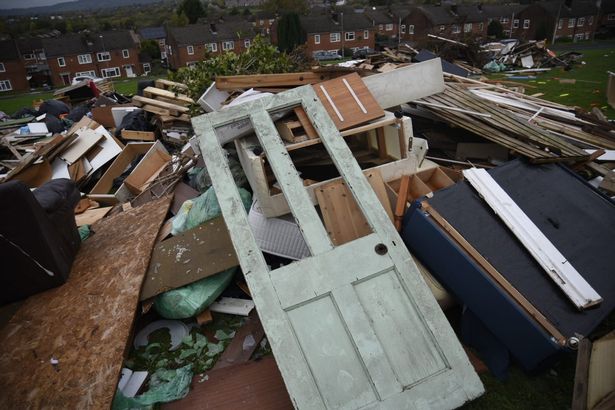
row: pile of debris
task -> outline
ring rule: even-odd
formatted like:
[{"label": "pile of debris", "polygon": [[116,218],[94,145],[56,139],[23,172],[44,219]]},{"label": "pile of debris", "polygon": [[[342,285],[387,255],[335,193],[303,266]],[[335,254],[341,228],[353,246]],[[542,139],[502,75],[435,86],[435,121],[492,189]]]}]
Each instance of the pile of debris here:
[{"label": "pile of debris", "polygon": [[500,42],[488,43],[482,46],[482,51],[490,61],[483,66],[483,70],[489,72],[498,72],[521,73],[544,71],[548,71],[553,67],[562,67],[566,70],[571,69],[573,65],[582,57],[582,54],[575,52],[565,52],[559,55],[547,48],[545,40],[541,41],[536,41],[522,42],[518,40],[508,40]]},{"label": "pile of debris", "polygon": [[[319,68],[309,72],[218,77],[196,102],[186,95],[186,85],[163,80],[141,85],[139,94],[129,98],[109,92],[86,96],[80,116],[57,132],[44,128],[47,113],[1,123],[5,172],[0,192],[16,199],[0,207],[12,219],[0,234],[0,254],[15,263],[21,277],[3,277],[2,304],[14,302],[9,322],[0,328],[0,404],[9,409],[18,405],[140,408],[160,403],[166,409],[217,408],[366,408],[458,407],[485,392],[477,373],[488,370],[502,378],[512,358],[529,372],[570,351],[590,337],[615,307],[615,282],[609,270],[615,233],[614,172],[615,127],[598,112],[590,113],[531,97],[506,87],[445,73],[441,59],[434,56],[415,64],[421,53],[402,49],[371,56],[355,66]],[[600,386],[576,401],[595,404],[615,390],[615,386]],[[449,322],[443,312],[457,311],[461,321]],[[578,242],[587,235],[600,240]]]}]

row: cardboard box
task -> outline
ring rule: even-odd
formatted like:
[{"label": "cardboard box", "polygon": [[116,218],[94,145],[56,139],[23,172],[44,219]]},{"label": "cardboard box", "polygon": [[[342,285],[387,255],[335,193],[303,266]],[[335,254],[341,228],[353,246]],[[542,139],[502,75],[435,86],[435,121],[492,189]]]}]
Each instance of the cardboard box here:
[{"label": "cardboard box", "polygon": [[113,184],[113,180],[126,171],[134,159],[143,154],[144,156],[128,177],[135,175],[133,182],[133,188],[142,181],[144,182],[161,167],[156,167],[160,160],[165,155],[170,158],[169,154],[162,144],[158,141],[154,143],[148,142],[140,142],[128,143],[89,193],[94,199],[98,194],[102,197],[111,195],[116,198],[119,202],[125,202],[135,195],[128,187],[125,180],[119,188],[115,192],[111,192]]}]

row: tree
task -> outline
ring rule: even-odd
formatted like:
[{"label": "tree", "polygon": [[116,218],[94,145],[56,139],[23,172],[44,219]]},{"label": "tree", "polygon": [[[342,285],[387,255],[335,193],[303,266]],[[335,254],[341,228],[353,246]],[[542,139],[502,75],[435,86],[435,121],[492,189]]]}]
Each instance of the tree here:
[{"label": "tree", "polygon": [[189,20],[187,16],[183,13],[179,14],[173,14],[171,18],[171,26],[180,27],[186,26],[188,24]]},{"label": "tree", "polygon": [[489,24],[487,28],[487,32],[488,36],[492,36],[498,39],[503,38],[504,36],[502,24],[498,21],[496,20],[492,20]]},{"label": "tree", "polygon": [[179,16],[183,13],[188,19],[188,23],[192,24],[196,23],[199,18],[205,16],[205,11],[200,1],[201,0],[183,0],[177,11],[177,15]]},{"label": "tree", "polygon": [[154,59],[160,59],[161,56],[160,52],[160,48],[158,42],[154,40],[144,40],[141,44],[141,51]]},{"label": "tree", "polygon": [[297,13],[287,13],[281,17],[278,23],[278,48],[284,52],[290,52],[295,49],[296,46],[305,42],[305,35],[300,23],[299,17]]},{"label": "tree", "polygon": [[308,5],[306,0],[267,0],[263,6],[266,11],[273,13],[293,13],[302,14],[308,11]]}]

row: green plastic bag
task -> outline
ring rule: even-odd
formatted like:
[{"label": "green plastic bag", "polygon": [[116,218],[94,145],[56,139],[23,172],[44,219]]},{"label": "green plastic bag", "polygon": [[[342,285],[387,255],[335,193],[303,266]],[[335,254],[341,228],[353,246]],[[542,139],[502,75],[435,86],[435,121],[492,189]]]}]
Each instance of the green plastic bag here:
[{"label": "green plastic bag", "polygon": [[154,403],[165,403],[183,398],[188,394],[190,385],[193,377],[192,364],[173,370],[159,369],[151,376],[149,384],[149,390],[141,395],[131,398],[126,397],[118,390],[112,404],[113,410],[142,409],[150,409]]},{"label": "green plastic bag", "polygon": [[[213,186],[204,193],[195,199],[189,200],[184,203],[173,221],[171,235],[178,235],[222,214]],[[250,209],[252,201],[251,194],[243,188],[238,188],[240,196],[247,212]]]},{"label": "green plastic bag", "polygon": [[157,296],[154,305],[157,312],[163,317],[169,319],[183,319],[196,316],[202,312],[217,299],[230,283],[236,271],[236,266],[209,277],[200,280],[186,286],[168,291]]}]

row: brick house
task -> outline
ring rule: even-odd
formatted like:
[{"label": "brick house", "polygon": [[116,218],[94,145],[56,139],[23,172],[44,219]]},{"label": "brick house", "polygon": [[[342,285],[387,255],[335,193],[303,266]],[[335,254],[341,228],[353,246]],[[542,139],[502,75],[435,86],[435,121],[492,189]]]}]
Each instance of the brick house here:
[{"label": "brick house", "polygon": [[615,2],[611,1],[603,0],[600,6],[600,15],[599,24],[596,30],[601,32],[599,33],[608,38],[615,36]]},{"label": "brick house", "polygon": [[133,31],[111,31],[99,33],[92,33],[70,34],[51,39],[43,39],[43,46],[52,75],[53,86],[69,85],[74,77],[82,75],[88,75],[106,78],[131,77],[142,74],[142,66],[139,62],[139,42]]},{"label": "brick house", "polygon": [[166,31],[164,27],[160,26],[161,27],[149,27],[139,30],[139,36],[141,41],[148,40],[153,40],[158,43],[161,55],[161,59],[167,59],[166,52]]},{"label": "brick house", "polygon": [[[487,4],[482,6],[482,9],[487,19],[486,23],[487,27],[493,21],[498,21],[502,26],[504,37],[509,38],[514,37],[513,34],[522,24],[519,19],[519,13],[526,7],[523,5],[511,5]],[[486,34],[489,31],[485,31]]]},{"label": "brick house", "polygon": [[557,11],[554,3],[548,3],[551,7],[551,12],[556,11],[555,17],[551,27],[555,27],[553,31],[555,39],[567,38],[576,41],[593,39],[594,34],[599,23],[600,15],[600,10],[594,1],[573,1],[558,4]]},{"label": "brick house", "polygon": [[207,55],[215,55],[230,51],[237,53],[241,53],[249,47],[255,35],[252,24],[245,21],[219,21],[215,23],[188,25],[184,27],[172,27],[168,29],[167,40],[167,56],[170,67],[174,69],[189,66],[205,59]]},{"label": "brick house", "polygon": [[473,5],[455,5],[441,6],[423,5],[412,9],[408,15],[402,19],[401,24],[400,31],[405,31],[401,38],[411,41],[415,41],[424,40],[428,34],[431,34],[453,39],[458,39],[471,34],[478,36],[486,35],[487,29],[487,17],[481,7]]},{"label": "brick house", "polygon": [[51,86],[51,72],[48,65],[45,52],[43,48],[43,42],[42,38],[35,37],[33,38],[25,38],[17,40],[17,45],[22,63],[26,69],[26,73],[30,88],[35,88],[40,87],[46,84]]},{"label": "brick house", "polygon": [[29,89],[29,84],[27,79],[27,75],[25,67],[20,57],[16,42],[13,40],[1,40],[0,45],[0,93],[12,91],[24,91]]},{"label": "brick house", "polygon": [[342,54],[342,49],[347,48],[355,51],[361,49],[374,49],[375,45],[375,29],[370,19],[364,13],[345,13],[341,13],[304,16],[300,18],[301,25],[306,35],[306,50],[309,55],[319,51],[336,51]]},{"label": "brick house", "polygon": [[250,17],[250,21],[251,21],[254,27],[255,31],[262,35],[267,37],[271,35],[272,28],[279,17],[274,13],[266,11],[259,11]]},{"label": "brick house", "polygon": [[399,31],[399,13],[403,14],[403,18],[409,11],[409,9],[395,8],[391,9],[387,7],[374,7],[370,8],[367,8],[364,13],[371,21],[376,33],[382,36],[387,36],[392,38],[396,38]]}]

